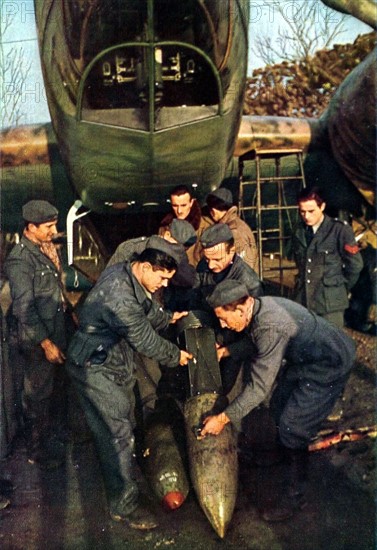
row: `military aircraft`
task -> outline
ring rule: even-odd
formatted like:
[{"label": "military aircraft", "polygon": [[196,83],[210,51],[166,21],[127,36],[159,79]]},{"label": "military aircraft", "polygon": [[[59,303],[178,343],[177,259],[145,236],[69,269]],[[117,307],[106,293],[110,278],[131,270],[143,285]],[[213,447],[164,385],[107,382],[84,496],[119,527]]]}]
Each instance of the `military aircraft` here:
[{"label": "military aircraft", "polygon": [[[241,116],[246,77],[247,35],[250,5],[248,1],[166,0],[71,0],[36,1],[35,6],[42,68],[52,124],[3,129],[1,143],[2,182],[1,193],[3,231],[16,231],[21,204],[31,198],[48,197],[65,215],[73,204],[68,227],[71,256],[81,257],[81,268],[92,280],[102,268],[109,242],[106,237],[118,223],[126,226],[134,213],[166,210],[169,189],[178,183],[191,185],[199,200],[221,183],[233,158],[245,155],[257,147],[301,147],[313,160],[310,172],[312,181],[321,182],[329,165],[335,164],[342,175],[342,190],[334,200],[339,207],[374,203],[375,171],[375,53],[359,65],[343,83],[325,114],[318,120],[275,117]],[[326,0],[327,5],[353,14],[375,27],[375,4],[371,1]],[[88,216],[75,225],[81,205],[92,212],[90,229]]]},{"label": "military aircraft", "polygon": [[[178,183],[196,184],[198,197],[204,197],[209,188],[220,182],[233,153],[241,115],[247,61],[248,1],[232,2],[154,0],[56,1],[49,2],[36,1],[35,6],[42,67],[53,126],[31,127],[3,134],[3,166],[21,167],[26,160],[37,180],[43,175],[40,191],[34,191],[66,205],[79,198],[86,208],[101,214],[142,211],[152,204],[161,211],[171,187]],[[51,156],[56,152],[54,136],[66,171],[66,179],[59,182],[59,199],[54,192],[54,177],[50,177]],[[8,213],[9,194],[14,192],[13,172],[5,174],[3,190],[4,211]],[[21,159],[22,144],[28,143],[26,155]],[[24,196],[33,193],[24,188]]]}]

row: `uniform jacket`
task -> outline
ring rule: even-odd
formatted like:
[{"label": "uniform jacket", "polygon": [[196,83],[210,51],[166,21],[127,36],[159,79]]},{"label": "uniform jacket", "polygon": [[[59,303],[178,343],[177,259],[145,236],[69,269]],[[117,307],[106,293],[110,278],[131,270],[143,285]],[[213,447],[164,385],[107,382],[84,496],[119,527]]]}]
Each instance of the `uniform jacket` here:
[{"label": "uniform jacket", "polygon": [[[185,220],[193,226],[197,236],[198,241],[187,250],[187,254],[190,264],[196,266],[200,260],[202,255],[201,253],[202,247],[199,241],[204,230],[214,223],[209,217],[202,215],[200,207],[198,203],[195,199],[189,215]],[[162,235],[175,217],[174,213],[170,212],[162,220],[158,233]]]},{"label": "uniform jacket", "polygon": [[256,350],[252,357],[245,357],[248,380],[242,393],[224,410],[232,422],[238,422],[268,396],[281,368],[287,368],[291,365],[299,365],[303,380],[312,380],[329,385],[330,392],[331,382],[344,376],[350,371],[355,359],[355,344],[342,330],[293,301],[279,297],[262,297],[255,300],[252,320],[245,332],[251,339]]},{"label": "uniform jacket", "polygon": [[19,344],[23,350],[27,350],[37,345],[46,338],[51,339],[59,348],[64,349],[66,345],[65,325],[62,289],[60,275],[52,261],[41,252],[38,246],[22,235],[20,242],[12,249],[5,262],[5,271],[9,280],[12,302],[10,315],[11,329],[16,331]]},{"label": "uniform jacket", "polygon": [[298,276],[296,284],[294,299],[308,308],[321,315],[333,312],[345,310],[348,306],[348,293],[356,283],[363,265],[362,259],[351,227],[344,222],[329,217],[326,215],[308,247],[305,238],[305,224],[300,222],[292,238],[292,248],[298,270]]},{"label": "uniform jacket", "polygon": [[[254,270],[243,260],[235,253],[233,261],[228,268],[219,273],[213,273],[208,267],[207,261],[203,258],[197,267],[197,276],[196,287],[192,290],[190,309],[203,309],[213,312],[207,303],[206,299],[212,292],[217,284],[227,279],[236,280],[245,284],[251,296],[256,297],[263,295],[263,287],[261,282]],[[242,360],[241,356],[244,350],[249,348],[247,341],[243,334],[236,333],[225,328],[217,331],[216,337],[219,344],[226,345],[235,361]]]},{"label": "uniform jacket", "polygon": [[80,317],[79,327],[70,344],[68,352],[69,359],[78,365],[95,364],[102,364],[106,359],[111,349],[122,341],[124,357],[119,365],[112,365],[118,368],[128,370],[133,369],[133,352],[135,351],[154,359],[167,366],[177,366],[180,358],[180,352],[177,346],[161,337],[157,331],[167,328],[171,318],[171,314],[164,311],[160,305],[148,297],[145,291],[131,272],[131,263],[123,264],[119,263],[104,270],[94,287],[90,292],[84,304]]},{"label": "uniform jacket", "polygon": [[254,297],[262,296],[263,292],[262,283],[253,269],[239,256],[235,254],[233,261],[228,268],[219,273],[213,273],[208,267],[208,265],[205,259],[201,260],[197,267],[197,279],[195,285],[196,289],[201,289],[203,297],[209,295],[212,291],[215,285],[226,279],[231,279],[239,281],[245,284],[250,295]]},{"label": "uniform jacket", "polygon": [[259,264],[257,248],[254,236],[250,228],[238,215],[236,206],[232,206],[225,214],[219,223],[223,223],[228,225],[233,234],[235,242],[236,252],[256,273],[259,273]]}]

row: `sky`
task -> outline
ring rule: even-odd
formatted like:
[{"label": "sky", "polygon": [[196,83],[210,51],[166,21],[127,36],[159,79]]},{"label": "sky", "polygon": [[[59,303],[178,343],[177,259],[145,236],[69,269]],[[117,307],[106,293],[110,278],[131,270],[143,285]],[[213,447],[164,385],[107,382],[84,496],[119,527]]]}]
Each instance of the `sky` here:
[{"label": "sky", "polygon": [[[44,90],[40,66],[34,16],[34,0],[0,0],[3,23],[7,14],[13,14],[13,21],[11,26],[1,38],[5,54],[12,48],[22,48],[24,57],[31,62],[31,68],[26,83],[21,92],[21,107],[22,117],[19,123],[26,124],[42,123],[50,120]],[[319,25],[325,8],[319,0],[280,0],[279,4],[283,7],[283,18],[278,12],[275,5],[277,0],[250,0],[249,44],[253,47],[253,39],[260,34],[269,34],[274,42],[278,39],[278,28],[287,28],[288,22],[294,18],[302,2],[313,2],[317,8],[316,19]],[[358,35],[371,31],[371,28],[348,15],[343,26],[344,30],[341,36],[336,39],[337,43],[353,42]],[[248,76],[252,73],[253,69],[262,66],[263,62],[255,56],[251,47],[249,51]],[[4,82],[6,93],[13,93],[12,82],[7,82],[5,77]],[[342,16],[338,13],[331,10],[334,23]]]}]

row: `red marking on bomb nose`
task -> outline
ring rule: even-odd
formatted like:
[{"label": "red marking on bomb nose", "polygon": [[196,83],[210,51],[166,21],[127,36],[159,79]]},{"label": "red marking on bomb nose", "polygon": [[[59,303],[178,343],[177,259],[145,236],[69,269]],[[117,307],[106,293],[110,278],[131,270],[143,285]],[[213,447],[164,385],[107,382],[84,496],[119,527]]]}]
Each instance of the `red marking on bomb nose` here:
[{"label": "red marking on bomb nose", "polygon": [[178,508],[182,505],[185,500],[185,496],[180,492],[177,491],[173,491],[168,493],[164,496],[162,501],[164,506],[169,510],[173,510]]}]

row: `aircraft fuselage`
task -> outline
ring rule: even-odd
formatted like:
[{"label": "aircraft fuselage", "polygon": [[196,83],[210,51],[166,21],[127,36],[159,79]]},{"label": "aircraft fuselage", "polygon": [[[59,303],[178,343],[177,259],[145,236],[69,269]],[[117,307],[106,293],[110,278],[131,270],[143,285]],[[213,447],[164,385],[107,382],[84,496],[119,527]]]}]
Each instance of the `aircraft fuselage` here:
[{"label": "aircraft fuselage", "polygon": [[177,184],[193,185],[199,198],[220,184],[232,155],[240,122],[246,73],[248,13],[248,1],[221,0],[221,2],[168,0],[110,0],[93,2],[53,0],[49,2],[36,0],[36,15],[42,64],[49,107],[60,150],[70,178],[76,191],[85,205],[98,212],[109,212],[114,207],[141,208],[144,203],[164,204],[171,187]]}]

